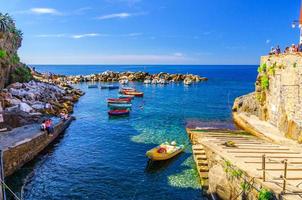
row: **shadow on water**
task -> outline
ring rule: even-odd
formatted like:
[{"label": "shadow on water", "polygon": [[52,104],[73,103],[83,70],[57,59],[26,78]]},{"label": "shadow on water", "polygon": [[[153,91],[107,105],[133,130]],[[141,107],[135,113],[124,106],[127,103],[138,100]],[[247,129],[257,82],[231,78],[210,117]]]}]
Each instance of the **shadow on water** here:
[{"label": "shadow on water", "polygon": [[[54,151],[59,147],[61,140],[63,140],[65,136],[66,131],[65,131],[61,134],[44,149],[32,160],[27,163],[18,170],[13,174],[5,178],[5,182],[14,192],[18,197],[22,197],[22,193],[27,192],[25,191],[21,191],[25,188],[23,188],[26,184],[31,182],[31,178],[35,175],[35,170],[40,168],[38,166],[42,166],[47,159],[47,158],[51,156]],[[15,199],[10,192],[6,189],[7,200],[15,200]]]},{"label": "shadow on water", "polygon": [[164,170],[170,166],[172,164],[178,159],[180,159],[182,153],[180,154],[179,154],[172,158],[168,160],[162,161],[153,161],[149,159],[148,159],[145,170],[146,172],[151,174],[160,172],[160,171]]}]

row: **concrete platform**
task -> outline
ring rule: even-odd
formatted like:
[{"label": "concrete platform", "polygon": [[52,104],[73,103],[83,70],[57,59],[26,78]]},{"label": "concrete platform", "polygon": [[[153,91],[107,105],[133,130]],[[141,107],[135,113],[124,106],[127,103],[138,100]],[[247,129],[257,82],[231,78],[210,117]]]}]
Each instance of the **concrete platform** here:
[{"label": "concrete platform", "polygon": [[60,121],[54,125],[54,131],[52,135],[48,135],[45,131],[40,131],[40,124],[33,124],[14,129],[11,131],[0,133],[0,146],[3,152],[3,161],[4,175],[8,176],[12,174],[17,170],[36,156],[59,136],[70,124],[74,119],[74,117],[70,117],[67,121]]},{"label": "concrete platform", "polygon": [[[194,149],[199,145],[200,145],[207,151],[213,152],[221,157],[225,160],[230,162],[249,176],[255,178],[256,182],[261,185],[272,190],[276,194],[280,195],[284,199],[302,199],[302,149],[293,148],[289,145],[276,144],[256,137],[251,135],[242,134],[238,134],[239,132],[212,130],[201,130],[187,129],[187,132],[191,139],[193,139],[195,143],[193,146],[193,155],[196,153]],[[285,194],[282,193],[283,181],[280,176],[284,175],[284,160],[287,160],[288,164],[286,187]],[[266,157],[265,176],[267,180],[263,181],[262,158],[264,154]],[[233,141],[236,147],[228,147],[224,144],[229,141]],[[196,161],[197,167],[201,164]],[[203,158],[204,161],[209,158]]]}]

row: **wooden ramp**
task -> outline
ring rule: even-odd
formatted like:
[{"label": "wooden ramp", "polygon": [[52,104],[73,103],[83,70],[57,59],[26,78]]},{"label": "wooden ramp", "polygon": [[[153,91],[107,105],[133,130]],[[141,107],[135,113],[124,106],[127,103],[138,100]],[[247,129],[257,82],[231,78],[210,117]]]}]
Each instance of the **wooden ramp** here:
[{"label": "wooden ramp", "polygon": [[[255,177],[264,186],[271,189],[277,193],[275,194],[282,194],[285,199],[302,199],[302,147],[300,150],[296,148],[292,150],[290,147],[271,143],[257,138],[256,137],[238,132],[211,130],[201,130],[187,129],[187,132],[190,138],[194,140],[193,149],[193,156],[196,152],[197,147],[203,147],[219,155],[226,160],[230,161],[234,165],[252,177]],[[235,143],[235,147],[228,147],[224,143],[231,141]],[[195,159],[197,165],[199,165],[198,159]]]}]

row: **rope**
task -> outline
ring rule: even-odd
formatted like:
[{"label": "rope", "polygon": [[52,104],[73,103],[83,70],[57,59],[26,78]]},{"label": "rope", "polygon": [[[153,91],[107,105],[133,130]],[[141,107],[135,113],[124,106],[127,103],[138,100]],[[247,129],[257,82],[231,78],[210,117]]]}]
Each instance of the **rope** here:
[{"label": "rope", "polygon": [[8,189],[9,193],[10,191],[11,193],[14,197],[15,199],[20,200],[21,200],[9,187],[9,185],[8,187],[2,179],[0,179],[0,180],[4,187]]}]

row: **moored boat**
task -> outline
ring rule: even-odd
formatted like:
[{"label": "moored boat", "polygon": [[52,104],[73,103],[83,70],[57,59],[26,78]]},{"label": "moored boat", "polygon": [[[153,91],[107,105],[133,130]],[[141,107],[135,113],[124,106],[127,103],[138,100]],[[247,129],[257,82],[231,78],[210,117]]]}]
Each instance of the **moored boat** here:
[{"label": "moored boat", "polygon": [[129,95],[119,94],[118,97],[121,98],[129,98],[133,99],[134,97],[134,95]]},{"label": "moored boat", "polygon": [[88,85],[89,90],[90,89],[94,88],[98,88],[98,86],[96,85]]},{"label": "moored boat", "polygon": [[126,116],[130,114],[130,111],[128,110],[110,110],[109,112],[108,110],[108,115],[111,116]]},{"label": "moored boat", "polygon": [[150,159],[154,161],[161,161],[170,159],[184,151],[184,146],[182,145],[177,146],[175,142],[170,143],[172,144],[166,143],[164,143],[146,152],[146,156]]},{"label": "moored boat", "polygon": [[113,105],[113,103],[118,104],[126,104],[131,102],[131,98],[108,98],[107,101],[108,103],[112,103]]},{"label": "moored boat", "polygon": [[120,104],[112,103],[108,103],[108,106],[112,109],[127,109],[132,107],[132,104],[128,103],[129,104]]},{"label": "moored boat", "polygon": [[109,89],[110,90],[115,89],[119,89],[119,86],[113,85],[103,85],[102,84],[101,89]]},{"label": "moored boat", "polygon": [[190,79],[185,79],[184,82],[185,85],[191,85],[192,84],[192,80]]},{"label": "moored boat", "polygon": [[127,80],[129,79],[122,79],[118,82],[122,85],[127,85],[129,81]]},{"label": "moored boat", "polygon": [[123,91],[123,94],[128,95],[133,95],[137,97],[143,97],[144,93],[143,92],[133,91]]},{"label": "moored boat", "polygon": [[151,84],[151,80],[150,79],[146,79],[145,81],[144,79],[144,84]]}]

